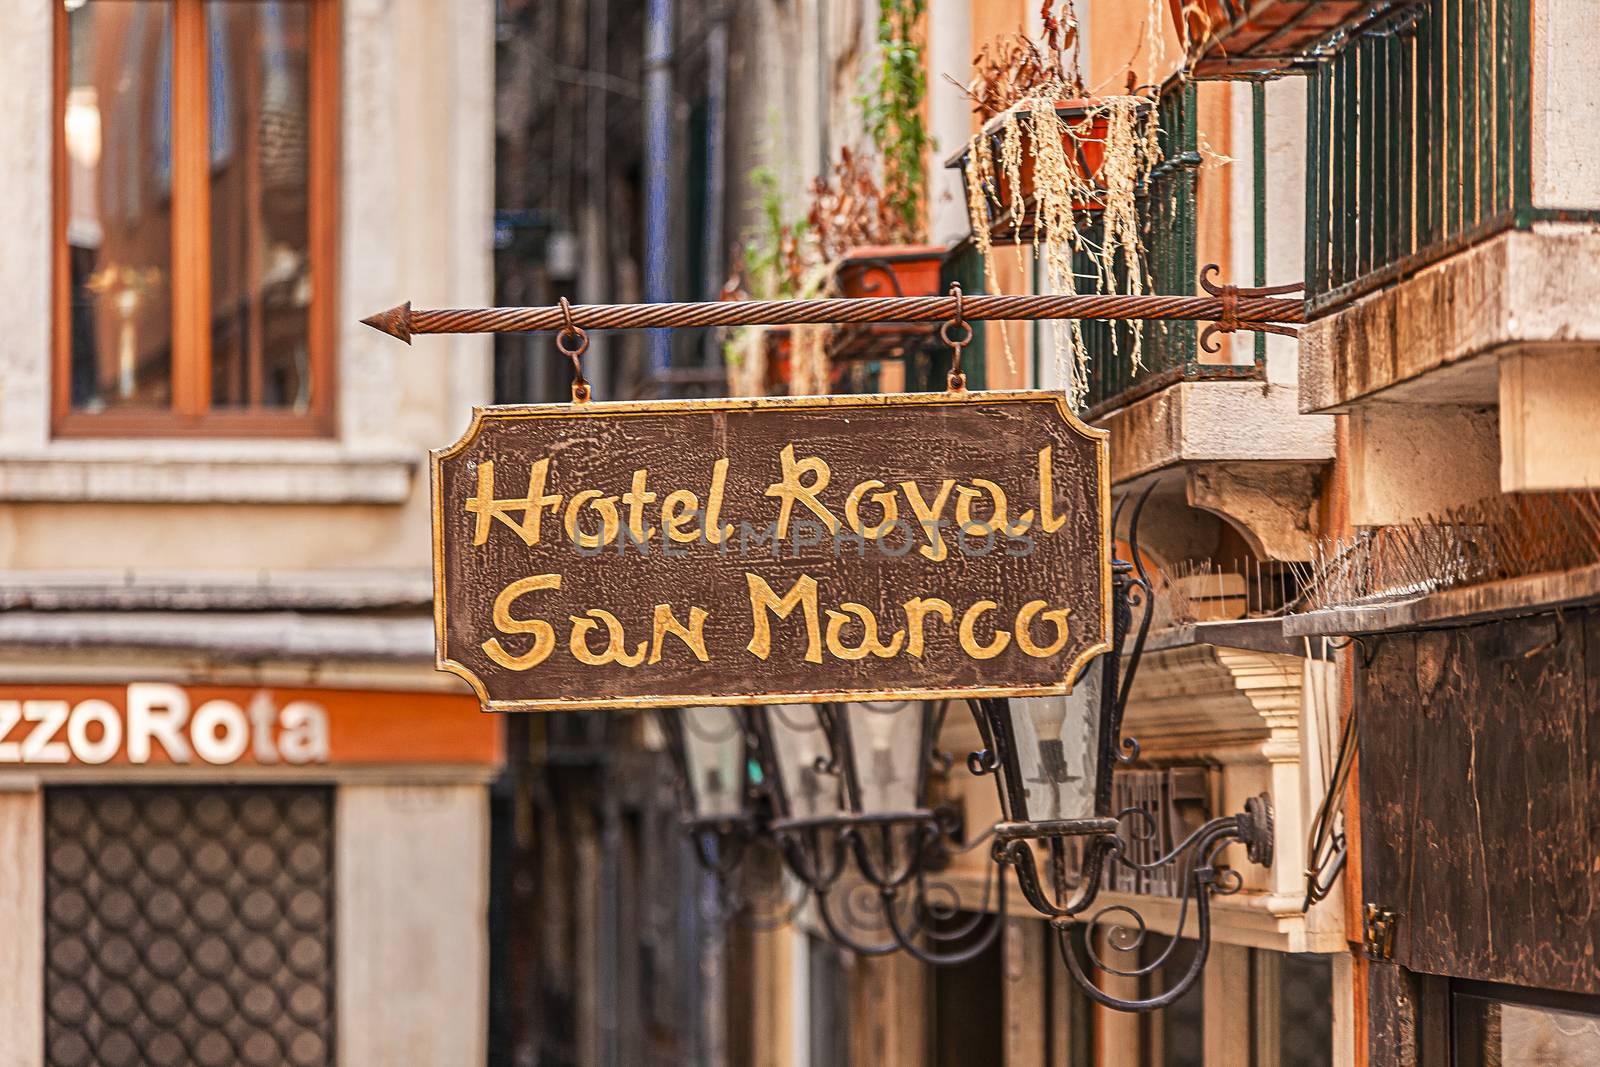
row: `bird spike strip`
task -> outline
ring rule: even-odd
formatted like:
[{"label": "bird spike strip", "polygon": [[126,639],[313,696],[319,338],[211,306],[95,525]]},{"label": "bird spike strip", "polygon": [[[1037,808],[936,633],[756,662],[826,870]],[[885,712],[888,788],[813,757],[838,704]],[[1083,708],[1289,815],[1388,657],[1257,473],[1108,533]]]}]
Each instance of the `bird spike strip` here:
[{"label": "bird spike strip", "polygon": [[943,296],[740,301],[417,310],[409,302],[362,320],[365,324],[408,343],[417,334],[560,332],[767,325],[867,323],[931,323],[962,320],[1120,319],[1208,321],[1221,333],[1241,329],[1294,335],[1293,325],[1304,322],[1304,302],[1275,295],[1299,290],[1298,285],[1253,289],[1211,285],[1209,277],[1217,268],[1208,265],[1201,279],[1210,296],[1183,296],[1096,294],[1084,295],[964,295],[958,305],[955,293]]}]

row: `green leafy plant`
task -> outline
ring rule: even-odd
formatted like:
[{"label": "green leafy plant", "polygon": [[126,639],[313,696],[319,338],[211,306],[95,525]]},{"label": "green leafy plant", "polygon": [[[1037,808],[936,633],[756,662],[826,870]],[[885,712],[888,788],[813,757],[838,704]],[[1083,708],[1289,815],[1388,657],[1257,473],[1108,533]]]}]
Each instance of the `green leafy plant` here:
[{"label": "green leafy plant", "polygon": [[879,59],[874,82],[859,100],[866,127],[883,168],[883,196],[909,232],[920,232],[922,207],[926,188],[926,157],[932,143],[921,111],[927,88],[920,24],[926,12],[927,0],[879,0],[877,35]]},{"label": "green leafy plant", "polygon": [[786,206],[777,172],[763,163],[750,171],[750,184],[757,194],[759,223],[746,231],[740,252],[742,280],[750,295],[760,299],[796,297],[803,286],[806,269],[802,248],[809,222],[803,218],[792,221],[786,218]]}]

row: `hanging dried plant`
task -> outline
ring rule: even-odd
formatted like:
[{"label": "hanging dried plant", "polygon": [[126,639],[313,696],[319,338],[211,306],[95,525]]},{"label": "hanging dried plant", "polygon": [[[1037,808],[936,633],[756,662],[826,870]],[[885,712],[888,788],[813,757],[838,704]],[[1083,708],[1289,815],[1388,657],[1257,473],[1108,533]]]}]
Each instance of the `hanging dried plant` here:
[{"label": "hanging dried plant", "polygon": [[856,248],[866,245],[911,243],[916,236],[893,198],[883,189],[870,162],[848,148],[842,148],[828,178],[816,178],[812,184],[812,204],[807,217],[809,246],[807,250],[811,264],[831,263]]},{"label": "hanging dried plant", "polygon": [[[976,247],[984,261],[986,287],[994,288],[992,219],[1006,220],[1022,274],[1026,276],[1028,248],[1043,265],[1045,283],[1053,293],[1078,293],[1081,281],[1092,280],[1095,291],[1142,293],[1147,288],[1137,200],[1153,167],[1159,162],[1158,121],[1150,101],[1129,89],[1127,95],[1086,100],[1079,58],[1079,27],[1072,4],[1043,0],[1040,11],[1043,34],[1038,43],[1021,34],[1006,35],[983,45],[974,59],[974,77],[963,89],[986,124],[970,143],[965,162],[968,213]],[[1080,324],[1072,319],[1052,323],[1058,375],[1075,407],[1087,397],[1089,358]],[[1129,357],[1136,371],[1142,366],[1142,327],[1134,322]],[[1092,262],[1092,278],[1079,278],[1073,263],[1080,252]],[[1085,211],[1101,213],[1101,238],[1092,241]],[[1007,339],[1005,354],[1014,371],[1016,365]],[[1031,224],[1031,240],[1025,240],[1024,228]],[[1057,109],[1071,104],[1068,116]]]},{"label": "hanging dried plant", "polygon": [[[1103,246],[1093,259],[1100,271],[1099,291],[1111,292],[1117,289],[1116,263],[1120,257],[1127,281],[1127,292],[1140,295],[1146,291],[1146,275],[1137,196],[1142,185],[1160,158],[1157,123],[1148,102],[1134,95],[1107,99],[1105,106],[1108,119],[1104,158],[1099,177],[1104,187]],[[1129,357],[1134,372],[1142,369],[1142,323],[1134,319]],[[1114,354],[1116,336],[1112,333]]]},{"label": "hanging dried plant", "polygon": [[1025,99],[1049,95],[1056,99],[1084,96],[1079,56],[1079,24],[1070,0],[1057,12],[1055,0],[1044,0],[1040,9],[1042,37],[1038,43],[1021,32],[1000,35],[983,44],[975,56],[973,78],[961,89],[972,101],[981,121],[985,122]]},{"label": "hanging dried plant", "polygon": [[[1016,101],[971,140],[965,163],[969,217],[976,246],[984,256],[986,281],[994,282],[992,217],[1008,221],[1020,266],[1026,267],[1026,246],[1044,266],[1044,279],[1051,292],[1067,294],[1081,291],[1074,258],[1081,253],[1091,262],[1095,291],[1141,293],[1147,289],[1138,200],[1150,173],[1160,160],[1159,131],[1155,110],[1147,98],[1131,94],[1081,102],[1072,119],[1057,111],[1063,100],[1052,92]],[[1072,403],[1081,406],[1088,393],[1088,354],[1079,322],[1068,320],[1052,324],[1058,373]],[[1142,368],[1142,325],[1135,321],[1128,356],[1135,370]],[[1101,216],[1100,239],[1091,239],[1085,211],[1092,208]],[[1025,223],[1032,221],[1031,241],[1023,241]],[[1000,159],[992,157],[997,142]]]}]

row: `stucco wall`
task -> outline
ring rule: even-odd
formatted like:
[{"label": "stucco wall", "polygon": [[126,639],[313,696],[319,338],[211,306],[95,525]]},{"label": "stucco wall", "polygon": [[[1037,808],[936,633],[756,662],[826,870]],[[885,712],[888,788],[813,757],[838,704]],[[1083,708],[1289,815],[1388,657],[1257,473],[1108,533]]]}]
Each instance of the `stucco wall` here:
[{"label": "stucco wall", "polygon": [[439,1067],[463,1067],[484,1063],[487,1019],[487,792],[480,785],[346,785],[338,791],[337,827],[339,888],[337,924],[339,1062],[355,1064],[430,1064]]},{"label": "stucco wall", "polygon": [[428,559],[426,449],[448,444],[466,423],[471,405],[489,398],[490,348],[487,338],[425,338],[409,349],[358,324],[360,318],[409,298],[421,307],[489,302],[491,297],[493,5],[487,0],[345,0],[343,12],[335,437],[315,440],[52,440],[49,418],[52,19],[57,5],[49,0],[23,0],[11,7],[0,43],[0,145],[0,229],[7,237],[0,263],[0,459],[0,568],[82,568],[426,567]]}]

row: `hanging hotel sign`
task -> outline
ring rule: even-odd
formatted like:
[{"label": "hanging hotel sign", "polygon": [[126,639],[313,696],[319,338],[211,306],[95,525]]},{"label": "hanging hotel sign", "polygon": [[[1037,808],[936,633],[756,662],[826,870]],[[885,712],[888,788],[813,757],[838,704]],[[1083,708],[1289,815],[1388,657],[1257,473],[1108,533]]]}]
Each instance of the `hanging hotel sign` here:
[{"label": "hanging hotel sign", "polygon": [[437,665],[468,679],[487,708],[528,710],[1063,693],[1111,639],[1107,435],[1076,420],[1056,393],[955,393],[480,408],[462,440],[432,455]]}]

